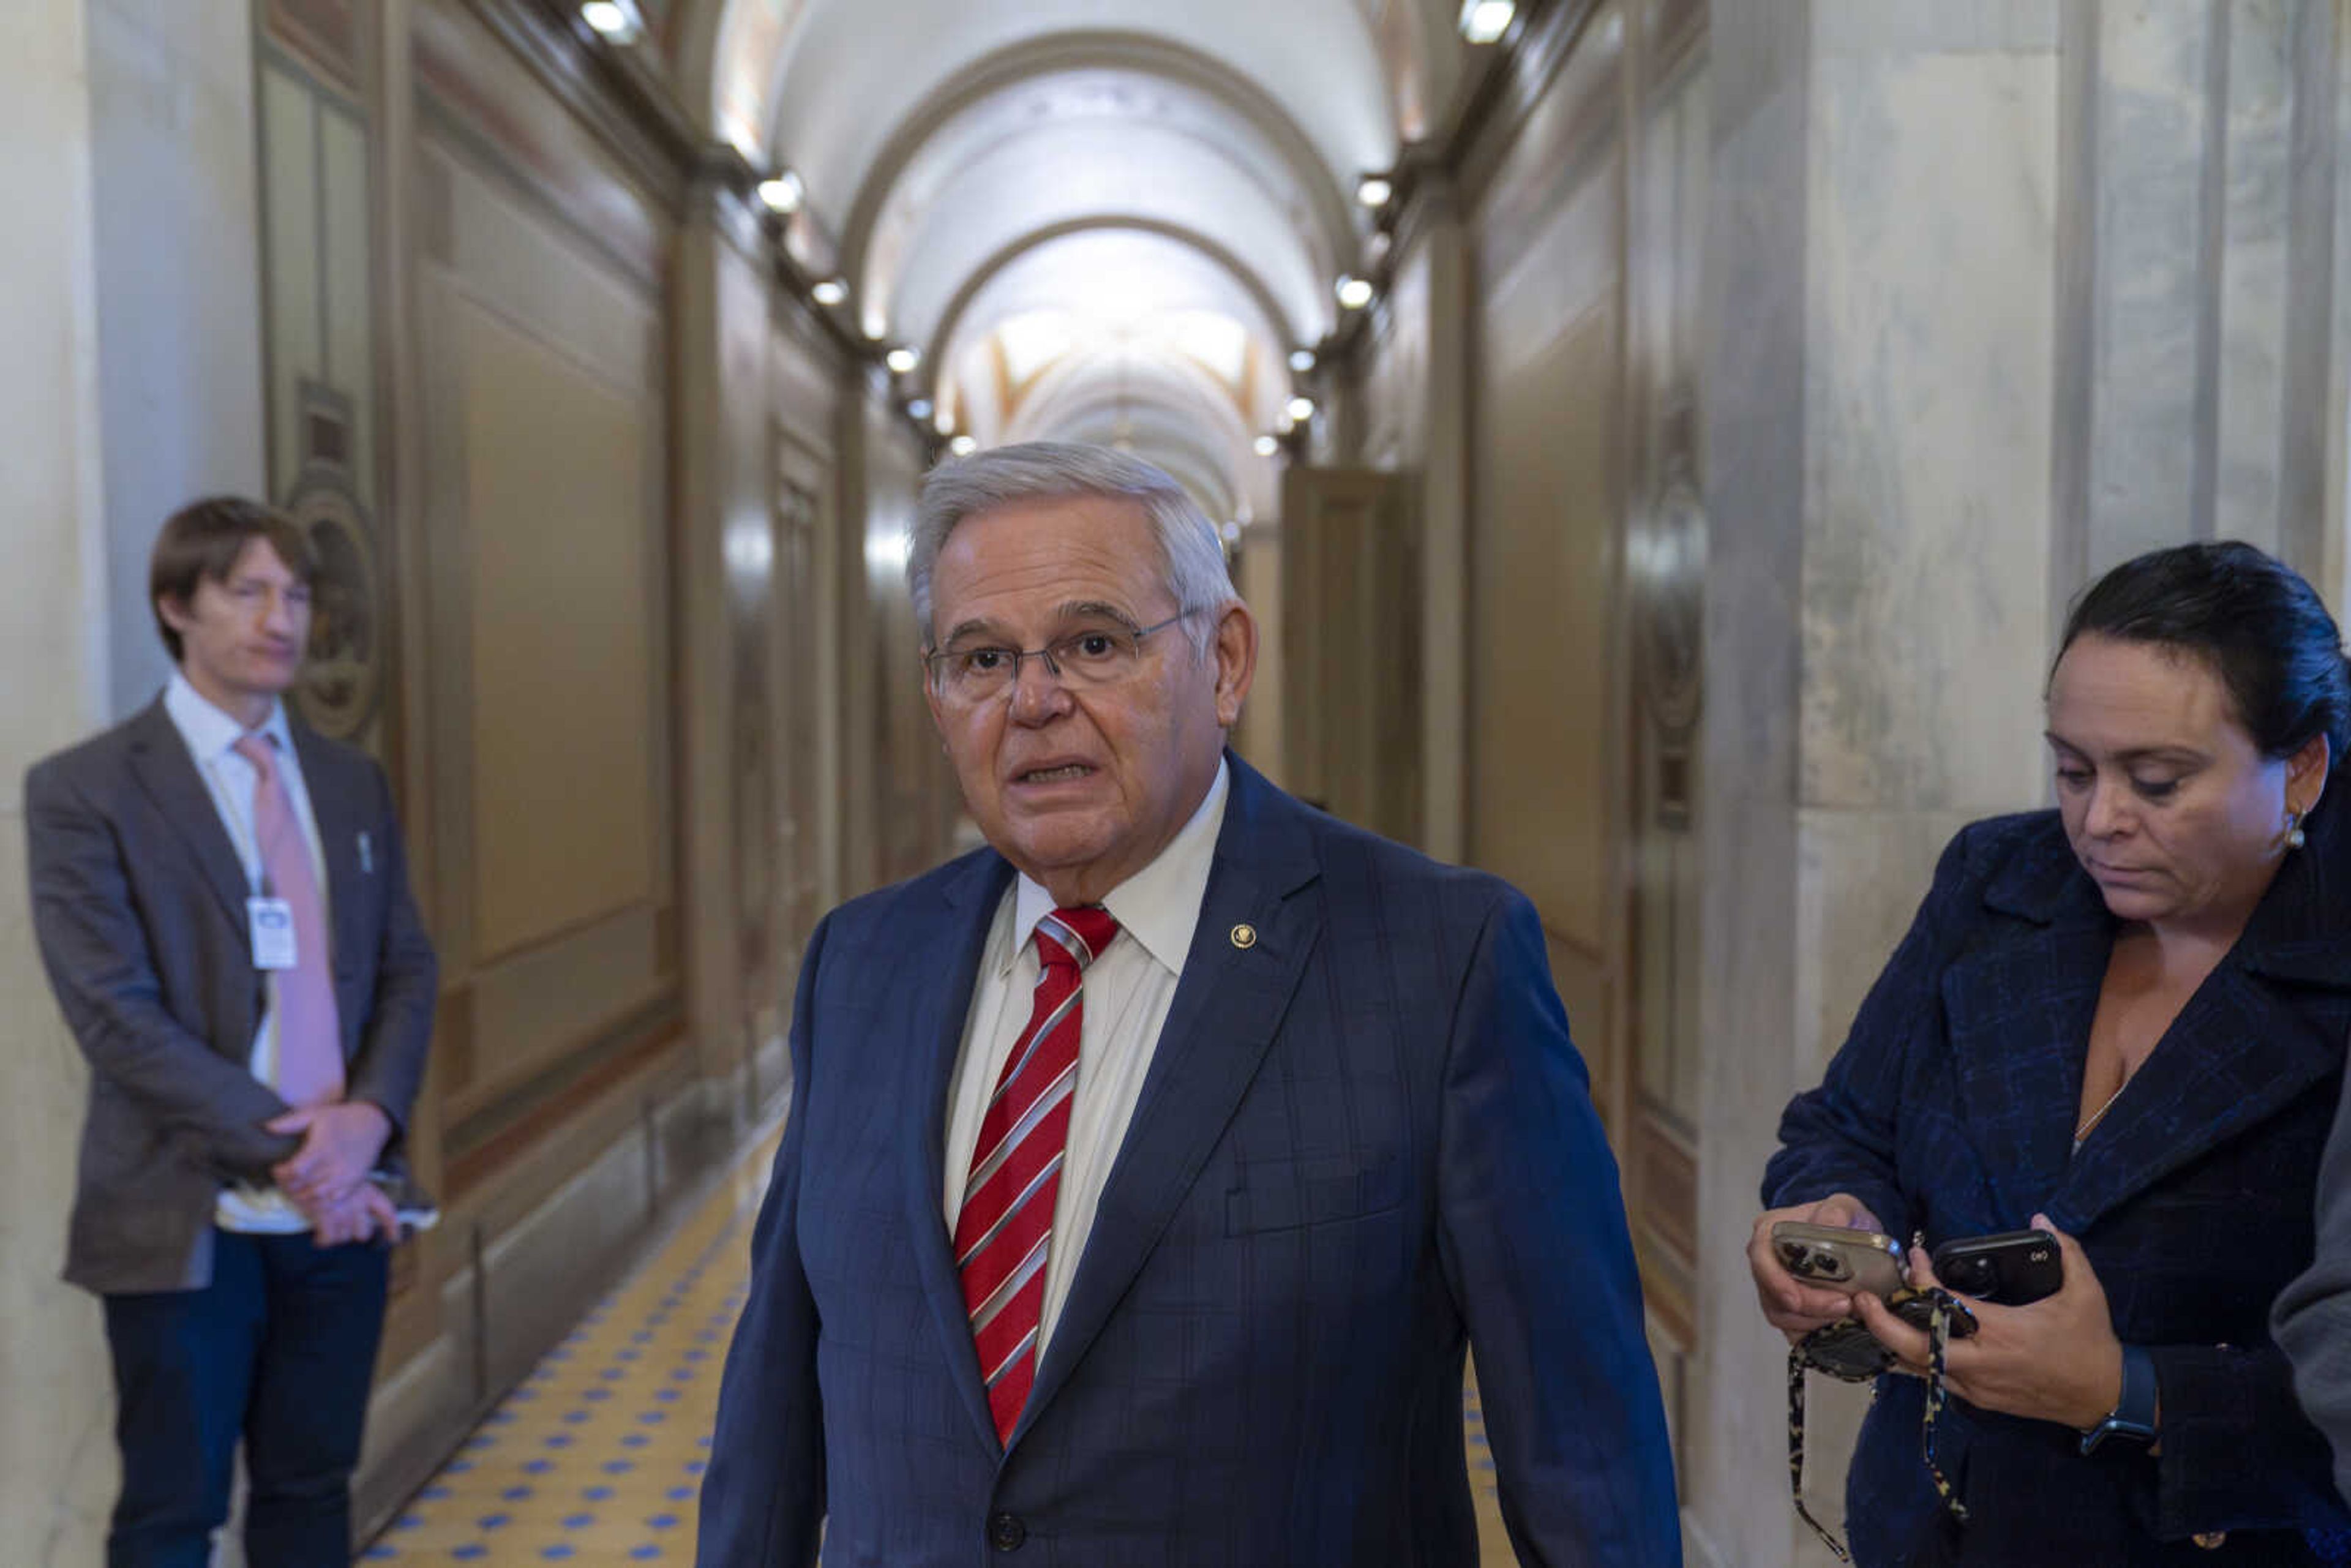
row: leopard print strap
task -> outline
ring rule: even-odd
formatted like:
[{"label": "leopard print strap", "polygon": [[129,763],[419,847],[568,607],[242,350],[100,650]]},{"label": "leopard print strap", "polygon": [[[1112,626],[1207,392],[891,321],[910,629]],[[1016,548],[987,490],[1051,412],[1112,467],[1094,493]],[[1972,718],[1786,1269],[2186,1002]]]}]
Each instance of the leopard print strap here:
[{"label": "leopard print strap", "polygon": [[1937,1286],[1928,1291],[1931,1302],[1929,1373],[1922,1413],[1922,1455],[1937,1493],[1956,1521],[1965,1524],[1970,1514],[1937,1459],[1938,1421],[1947,1403],[1946,1367],[1952,1314],[1962,1310],[1949,1292]]},{"label": "leopard print strap", "polygon": [[1797,1514],[1815,1533],[1840,1563],[1850,1563],[1850,1555],[1841,1542],[1812,1514],[1805,1501],[1803,1486],[1807,1375],[1810,1365],[1804,1342],[1800,1341],[1790,1347],[1788,1377],[1789,1405],[1789,1466],[1792,1500]]}]

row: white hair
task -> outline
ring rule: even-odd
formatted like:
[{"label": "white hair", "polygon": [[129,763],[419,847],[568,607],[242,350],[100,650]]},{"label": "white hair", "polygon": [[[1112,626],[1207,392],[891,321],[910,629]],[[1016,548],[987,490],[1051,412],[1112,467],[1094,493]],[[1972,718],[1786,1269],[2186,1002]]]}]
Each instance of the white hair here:
[{"label": "white hair", "polygon": [[[965,518],[1015,503],[1049,498],[1092,497],[1136,502],[1144,510],[1162,558],[1162,581],[1182,612],[1221,609],[1238,601],[1217,528],[1176,481],[1157,466],[1111,447],[1038,441],[996,448],[942,462],[925,479],[911,538],[905,571],[914,608],[927,645],[936,644],[933,618],[933,577],[937,558],[952,530]],[[1204,650],[1215,637],[1213,621],[1188,628],[1195,650]]]}]

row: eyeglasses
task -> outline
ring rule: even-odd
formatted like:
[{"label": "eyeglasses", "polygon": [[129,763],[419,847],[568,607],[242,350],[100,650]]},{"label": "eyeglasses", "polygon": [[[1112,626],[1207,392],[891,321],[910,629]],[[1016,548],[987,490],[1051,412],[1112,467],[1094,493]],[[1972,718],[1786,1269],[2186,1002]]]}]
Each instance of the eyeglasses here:
[{"label": "eyeglasses", "polygon": [[1055,679],[1072,690],[1112,686],[1131,675],[1140,661],[1144,639],[1197,612],[1196,606],[1145,628],[1120,622],[1085,626],[1033,651],[997,646],[975,646],[927,653],[924,661],[935,690],[951,703],[975,706],[1015,688],[1022,661],[1036,657]]}]

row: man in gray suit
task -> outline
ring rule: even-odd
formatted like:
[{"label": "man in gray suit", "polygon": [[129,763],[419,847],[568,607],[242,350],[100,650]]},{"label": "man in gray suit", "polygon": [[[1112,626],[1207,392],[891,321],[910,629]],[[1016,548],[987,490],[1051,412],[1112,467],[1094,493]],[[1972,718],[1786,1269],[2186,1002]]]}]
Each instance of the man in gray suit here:
[{"label": "man in gray suit", "polygon": [[435,961],[412,898],[387,780],[372,759],[302,727],[281,699],[297,679],[308,639],[313,556],[298,527],[252,502],[218,498],[189,506],[166,522],[153,552],[150,599],[178,671],[157,701],[125,723],[34,767],[25,784],[34,925],[54,991],[93,1072],[65,1278],[101,1296],[117,1386],[123,1483],[109,1537],[109,1568],[203,1568],[228,1510],[233,1461],[241,1438],[250,1479],[245,1538],[251,1568],[315,1568],[349,1560],[349,1496],[384,1310],[389,1246],[402,1221],[381,1183],[399,1176],[398,1145],[422,1078],[436,993]]},{"label": "man in gray suit", "polygon": [[2345,1079],[2344,1095],[2322,1163],[2317,1188],[2315,1256],[2310,1268],[2282,1292],[2273,1311],[2273,1330],[2292,1365],[2296,1396],[2312,1422],[2326,1436],[2334,1450],[2335,1485],[2351,1500],[2351,1078]]}]

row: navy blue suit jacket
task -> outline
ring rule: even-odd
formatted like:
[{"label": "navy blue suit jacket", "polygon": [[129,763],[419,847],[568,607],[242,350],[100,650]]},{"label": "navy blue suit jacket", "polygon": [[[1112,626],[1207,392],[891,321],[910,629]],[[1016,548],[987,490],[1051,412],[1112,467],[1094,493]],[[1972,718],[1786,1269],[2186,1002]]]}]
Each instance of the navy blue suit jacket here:
[{"label": "navy blue suit jacket", "polygon": [[[1938,1452],[1975,1515],[1955,1530],[1933,1493],[1919,1449],[1920,1385],[1905,1376],[1882,1379],[1848,1480],[1848,1532],[1859,1564],[2257,1565],[2269,1568],[2336,1559],[2305,1545],[2305,1530],[2325,1543],[2351,1522],[2329,1481],[2327,1446],[2298,1409],[2266,1322],[2271,1301],[2313,1255],[2312,1197],[2351,1027],[2351,887],[2345,879],[2344,809],[2330,798],[2309,821],[2310,846],[2289,856],[2236,946],[2191,998],[2075,1156],[2069,1154],[2090,1030],[2116,925],[2050,810],[1978,822],[1951,842],[1914,925],[1865,1000],[1822,1087],[1791,1103],[1762,1188],[1767,1207],[1853,1192],[1901,1238],[1923,1229],[1929,1248],[1953,1238],[2023,1228],[2037,1210],[2079,1239],[2107,1295],[2118,1337],[2150,1348],[2160,1385],[2160,1455],[2116,1440],[2085,1458],[2071,1428],[1950,1406]],[[2217,1531],[2229,1540],[2206,1551],[2186,1538]]]},{"label": "navy blue suit jacket", "polygon": [[753,1244],[754,1282],[727,1364],[702,1513],[703,1568],[806,1568],[824,1523],[826,1568],[1029,1563],[1043,1568],[1473,1564],[1478,1556],[1461,1426],[1464,1342],[1472,1342],[1508,1523],[1524,1563],[1667,1568],[1680,1561],[1669,1453],[1616,1178],[1528,902],[1491,876],[1447,868],[1303,808],[1238,761],[1194,946],[1032,1396],[1007,1447],[991,1427],[941,1208],[946,1100],[986,932],[1011,868],[985,850],[836,910],[809,950],[791,1037],[796,1095]]}]

